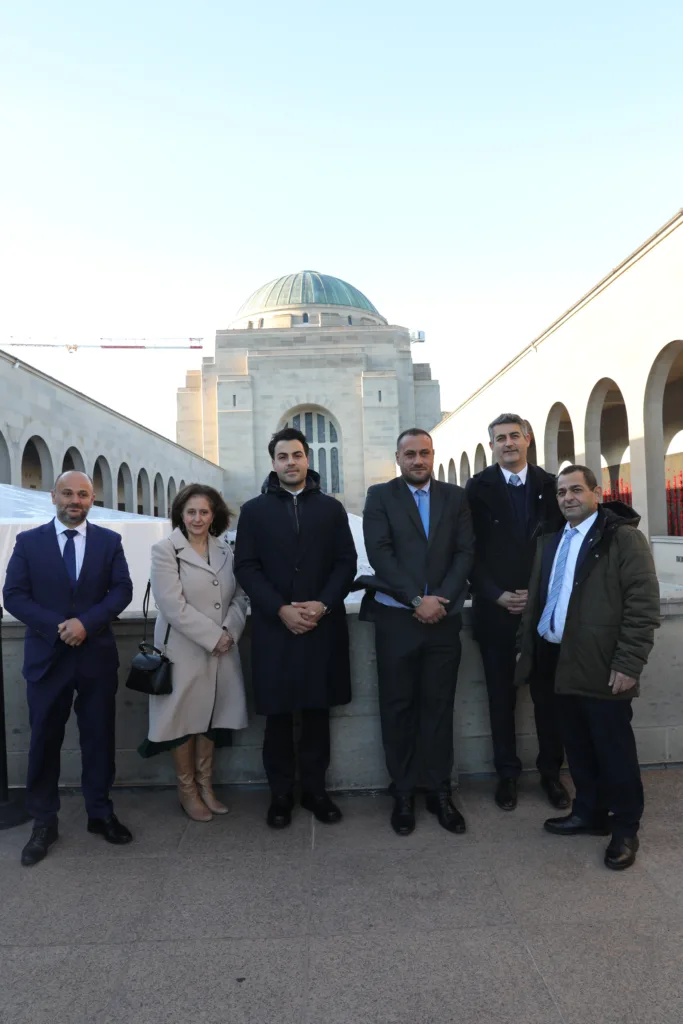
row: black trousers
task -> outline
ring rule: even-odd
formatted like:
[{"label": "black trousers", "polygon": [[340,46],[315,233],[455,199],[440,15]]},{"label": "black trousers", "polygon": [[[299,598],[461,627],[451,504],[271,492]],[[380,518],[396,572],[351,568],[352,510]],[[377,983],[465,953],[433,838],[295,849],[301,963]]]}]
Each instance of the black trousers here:
[{"label": "black trousers", "polygon": [[[514,681],[516,662],[516,637],[519,619],[508,614],[506,621],[489,634],[480,636],[479,642],[487,688],[495,770],[501,778],[519,778],[523,765],[517,754],[515,718],[517,691]],[[542,777],[558,780],[564,757],[564,746],[558,718],[552,679],[539,672],[530,685],[538,744],[537,768]]]},{"label": "black trousers", "polygon": [[286,795],[292,792],[296,778],[297,752],[301,790],[318,795],[324,793],[326,776],[330,761],[330,738],[329,709],[303,709],[300,713],[300,730],[298,743],[295,743],[293,712],[267,715],[263,746],[263,764],[273,795]]},{"label": "black trousers", "polygon": [[[617,837],[633,837],[637,834],[644,807],[644,796],[635,738],[631,724],[633,712],[631,699],[603,699],[579,696],[557,695],[556,699],[570,771],[577,791],[573,806],[574,813],[586,820],[601,825],[606,823],[609,811],[614,815],[611,820],[612,834]],[[557,665],[560,647],[540,641],[543,649],[555,647],[555,651],[543,651],[546,660]]]},{"label": "black trousers", "polygon": [[81,678],[78,674],[74,652],[65,652],[55,668],[37,682],[27,682],[27,694],[31,732],[26,788],[26,808],[39,825],[55,824],[60,806],[58,789],[61,751],[66,726],[73,704],[77,719],[82,760],[82,790],[89,818],[107,818],[114,810],[109,795],[115,773],[115,698],[117,687],[117,672],[108,667],[98,678]]},{"label": "black trousers", "polygon": [[446,617],[434,625],[421,624],[410,611],[377,604],[375,618],[375,632],[381,726],[387,768],[396,795],[410,795],[422,780],[431,792],[450,792],[453,763],[453,712],[458,668],[461,655],[461,616]]}]

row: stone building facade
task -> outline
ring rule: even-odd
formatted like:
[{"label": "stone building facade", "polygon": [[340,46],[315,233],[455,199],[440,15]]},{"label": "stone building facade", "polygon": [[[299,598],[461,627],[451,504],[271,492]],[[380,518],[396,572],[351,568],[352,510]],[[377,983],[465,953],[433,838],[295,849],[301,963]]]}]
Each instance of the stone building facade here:
[{"label": "stone building facade", "polygon": [[97,503],[105,507],[165,517],[178,489],[186,483],[198,480],[225,491],[225,475],[220,467],[56,380],[5,352],[0,351],[0,483],[40,490],[50,490],[57,475],[65,469],[80,469],[93,477]]},{"label": "stone building facade", "polygon": [[439,382],[432,380],[429,364],[413,363],[410,332],[404,327],[391,326],[364,295],[346,282],[308,270],[276,280],[260,288],[244,303],[229,328],[217,331],[215,357],[203,360],[202,370],[188,372],[185,387],[178,391],[177,443],[221,465],[227,473],[229,503],[237,507],[258,492],[271,467],[266,445],[273,431],[286,424],[300,426],[310,443],[312,467],[321,474],[323,488],[342,500],[350,512],[361,513],[367,488],[394,475],[395,440],[400,430],[417,424],[430,430],[441,418]]}]

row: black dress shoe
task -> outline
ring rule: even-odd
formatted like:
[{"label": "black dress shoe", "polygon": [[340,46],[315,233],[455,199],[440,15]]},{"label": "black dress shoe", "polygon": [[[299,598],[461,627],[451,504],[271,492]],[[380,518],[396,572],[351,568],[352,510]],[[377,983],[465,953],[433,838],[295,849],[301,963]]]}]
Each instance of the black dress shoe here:
[{"label": "black dress shoe", "polygon": [[33,866],[46,857],[49,848],[58,838],[58,830],[57,825],[42,825],[34,827],[29,840],[22,850],[21,857],[21,864],[24,866]]},{"label": "black dress shoe", "polygon": [[342,813],[338,806],[334,803],[326,792],[319,795],[306,792],[302,793],[300,803],[303,808],[312,812],[316,819],[322,823],[327,824],[336,823],[342,820]]},{"label": "black dress shoe", "polygon": [[117,819],[116,815],[112,814],[106,819],[98,818],[88,818],[87,831],[94,834],[102,835],[105,840],[110,843],[116,845],[124,845],[130,843],[133,837],[130,831]]},{"label": "black dress shoe", "polygon": [[571,800],[569,794],[562,782],[558,779],[546,777],[541,777],[541,786],[545,792],[551,805],[557,809],[564,810],[570,808]]},{"label": "black dress shoe", "polygon": [[450,794],[444,792],[442,793],[431,793],[427,795],[426,802],[427,810],[436,815],[441,826],[445,829],[452,833],[461,834],[466,832],[466,826],[465,819],[452,802]]},{"label": "black dress shoe", "polygon": [[604,860],[605,866],[613,870],[622,870],[632,866],[635,861],[637,852],[639,848],[639,841],[637,837],[613,837],[605,852]]},{"label": "black dress shoe", "polygon": [[294,800],[292,794],[273,794],[271,802],[267,814],[267,822],[268,826],[274,829],[283,829],[287,827],[291,824]]},{"label": "black dress shoe", "polygon": [[583,834],[597,836],[610,835],[610,826],[604,823],[588,821],[571,812],[570,814],[562,817],[548,819],[544,823],[545,830],[555,835],[576,835]]},{"label": "black dress shoe", "polygon": [[511,811],[515,809],[517,805],[517,780],[513,778],[501,778],[498,783],[495,792],[494,799],[499,808],[506,811]]},{"label": "black dress shoe", "polygon": [[406,836],[412,833],[415,827],[414,800],[414,796],[399,796],[395,798],[395,804],[390,819],[391,825],[397,835]]}]

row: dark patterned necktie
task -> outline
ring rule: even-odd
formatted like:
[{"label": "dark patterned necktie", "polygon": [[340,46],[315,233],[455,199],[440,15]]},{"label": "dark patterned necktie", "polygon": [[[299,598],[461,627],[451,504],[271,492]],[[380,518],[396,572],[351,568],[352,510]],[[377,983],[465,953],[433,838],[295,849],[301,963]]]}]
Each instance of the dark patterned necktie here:
[{"label": "dark patterned necktie", "polygon": [[73,586],[75,586],[77,582],[76,560],[75,543],[74,539],[78,531],[73,529],[64,531],[66,537],[66,541],[63,553],[63,557],[66,569]]}]

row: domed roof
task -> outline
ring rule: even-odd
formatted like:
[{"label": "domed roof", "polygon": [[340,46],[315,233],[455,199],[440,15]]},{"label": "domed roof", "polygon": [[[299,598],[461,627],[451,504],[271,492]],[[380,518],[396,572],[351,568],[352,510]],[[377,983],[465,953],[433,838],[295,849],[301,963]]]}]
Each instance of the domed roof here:
[{"label": "domed roof", "polygon": [[332,305],[363,309],[380,316],[373,304],[355,287],[340,279],[308,270],[281,277],[266,284],[253,293],[237,312],[237,319],[253,314],[289,306]]}]

